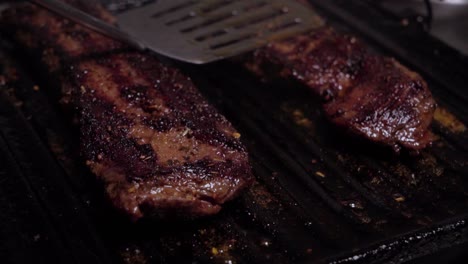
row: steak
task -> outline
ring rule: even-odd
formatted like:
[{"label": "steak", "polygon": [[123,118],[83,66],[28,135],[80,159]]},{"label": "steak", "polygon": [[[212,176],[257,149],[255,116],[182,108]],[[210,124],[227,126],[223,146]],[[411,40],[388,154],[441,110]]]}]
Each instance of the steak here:
[{"label": "steak", "polygon": [[409,70],[394,59],[375,54],[363,43],[355,37],[338,33],[330,27],[325,27],[317,31],[300,35],[284,40],[274,42],[263,48],[256,50],[246,63],[246,68],[265,79],[279,78],[289,80],[306,86],[314,93],[323,99],[323,106],[325,114],[331,122],[355,134],[381,144],[390,146],[397,151],[402,147],[412,150],[419,150],[425,147],[431,142],[433,137],[428,128],[431,122],[436,105],[425,81],[416,73]]},{"label": "steak", "polygon": [[[2,28],[14,36],[17,41],[29,51],[42,56],[41,63],[47,67],[49,80],[58,82],[61,89],[62,102],[71,107],[75,117],[79,121],[81,152],[87,166],[104,184],[106,193],[114,205],[135,220],[145,216],[173,216],[194,217],[216,214],[221,208],[222,204],[234,197],[251,183],[253,179],[246,150],[239,139],[240,135],[226,119],[211,105],[205,100],[190,79],[175,69],[162,63],[150,54],[134,50],[121,43],[108,38],[30,4],[23,4],[4,12],[1,19]],[[110,22],[113,18],[99,6],[77,5],[83,10]]]}]

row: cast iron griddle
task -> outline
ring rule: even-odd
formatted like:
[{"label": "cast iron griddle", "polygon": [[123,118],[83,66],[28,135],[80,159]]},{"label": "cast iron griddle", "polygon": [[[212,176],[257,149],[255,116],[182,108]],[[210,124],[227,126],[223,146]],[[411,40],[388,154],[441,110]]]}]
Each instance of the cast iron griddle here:
[{"label": "cast iron griddle", "polygon": [[218,216],[189,222],[165,222],[148,220],[132,224],[112,209],[103,196],[99,184],[84,166],[77,153],[78,136],[69,117],[56,102],[57,92],[47,86],[40,73],[15,47],[4,43],[2,61],[11,76],[10,63],[18,70],[18,80],[0,90],[0,244],[1,263],[228,263],[361,262],[404,261],[464,242],[467,238],[468,200],[466,189],[468,185],[468,131],[459,128],[468,123],[466,59],[437,41],[409,27],[403,30],[399,24],[370,6],[367,1],[316,0],[315,6],[338,27],[353,32],[368,41],[376,50],[394,56],[422,74],[428,81],[440,108],[432,129],[440,139],[430,148],[417,155],[404,152],[397,155],[388,150],[349,136],[327,122],[320,110],[320,105],[307,89],[283,84],[265,85],[231,61],[205,66],[177,65],[191,76],[208,99],[217,106],[240,131],[249,150],[257,182],[248,192],[226,206]]}]

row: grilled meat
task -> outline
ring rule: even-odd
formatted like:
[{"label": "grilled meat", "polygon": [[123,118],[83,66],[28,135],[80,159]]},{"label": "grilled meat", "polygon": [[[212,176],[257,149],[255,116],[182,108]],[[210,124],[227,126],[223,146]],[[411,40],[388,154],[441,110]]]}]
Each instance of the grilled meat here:
[{"label": "grilled meat", "polygon": [[428,130],[435,108],[435,103],[425,81],[416,73],[411,71],[400,64],[394,59],[374,54],[360,41],[352,36],[339,34],[330,28],[324,28],[316,32],[299,35],[289,39],[272,43],[267,46],[256,51],[246,64],[248,69],[260,76],[268,78],[274,76],[299,82],[323,98],[323,105],[326,116],[335,124],[372,141],[391,146],[397,151],[402,147],[415,150],[422,149],[430,143],[432,138],[431,134]]},{"label": "grilled meat", "polygon": [[[253,180],[246,150],[239,140],[240,135],[225,118],[216,111],[202,96],[191,81],[177,70],[162,64],[152,55],[132,50],[121,43],[100,35],[33,5],[26,4],[6,11],[2,17],[3,29],[11,31],[19,42],[30,50],[42,54],[42,62],[47,68],[52,79],[60,80],[64,103],[72,105],[80,124],[82,153],[87,165],[104,183],[106,191],[114,205],[136,219],[146,215],[166,216],[171,215],[195,217],[214,214],[220,210],[222,204],[235,196]],[[93,11],[95,15],[110,21],[111,17],[99,7],[91,8],[78,6],[85,11]]]}]

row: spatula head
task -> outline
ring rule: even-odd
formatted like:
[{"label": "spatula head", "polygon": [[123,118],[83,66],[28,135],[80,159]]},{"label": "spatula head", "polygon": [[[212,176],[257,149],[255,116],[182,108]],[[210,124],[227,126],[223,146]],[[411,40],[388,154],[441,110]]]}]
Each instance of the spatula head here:
[{"label": "spatula head", "polygon": [[118,23],[121,28],[135,38],[144,43],[146,47],[160,54],[182,61],[199,64],[206,63],[241,54],[264,45],[271,41],[292,36],[299,33],[316,29],[323,26],[323,20],[311,10],[303,5],[293,0],[160,0],[155,2],[121,12],[117,16]]}]

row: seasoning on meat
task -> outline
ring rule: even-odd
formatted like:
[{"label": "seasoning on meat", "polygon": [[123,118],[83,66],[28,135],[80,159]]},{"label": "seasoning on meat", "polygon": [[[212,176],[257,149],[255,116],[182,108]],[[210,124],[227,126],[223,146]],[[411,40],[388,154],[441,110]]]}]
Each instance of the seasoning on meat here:
[{"label": "seasoning on meat", "polygon": [[[134,51],[120,43],[91,31],[30,4],[25,4],[5,11],[1,23],[4,30],[14,34],[17,40],[30,51],[39,52],[42,56],[42,61],[49,71],[51,80],[59,80],[62,90],[63,102],[72,106],[79,121],[81,136],[82,155],[90,169],[104,182],[106,191],[114,205],[136,219],[149,215],[163,216],[172,215],[193,217],[215,214],[220,210],[223,203],[233,198],[253,180],[245,148],[238,139],[240,135],[225,118],[216,111],[202,96],[191,81],[177,70],[162,64],[151,54]],[[111,19],[107,13],[98,7],[92,10],[80,5],[79,7],[107,20]]]},{"label": "seasoning on meat", "polygon": [[271,43],[267,46],[256,51],[246,64],[247,68],[258,75],[267,79],[273,76],[292,80],[308,87],[316,94],[322,97],[325,114],[335,124],[372,141],[391,146],[398,151],[401,147],[416,150],[426,147],[433,139],[428,129],[431,122],[435,107],[435,103],[425,81],[416,73],[411,71],[393,59],[372,53],[361,41],[351,36],[339,34],[330,28],[324,28],[315,32],[299,35],[289,39]]}]

